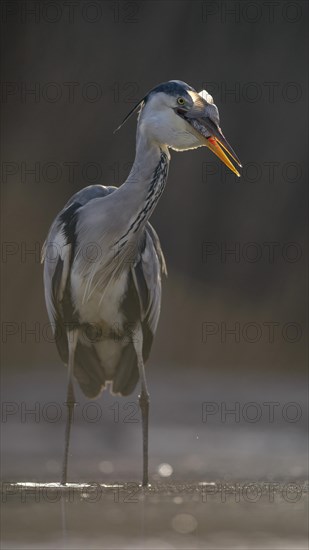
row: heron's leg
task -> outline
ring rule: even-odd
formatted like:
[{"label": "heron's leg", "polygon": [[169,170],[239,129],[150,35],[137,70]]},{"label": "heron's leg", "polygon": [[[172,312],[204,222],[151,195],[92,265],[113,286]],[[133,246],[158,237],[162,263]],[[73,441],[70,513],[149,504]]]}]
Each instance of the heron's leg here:
[{"label": "heron's leg", "polygon": [[144,363],[142,351],[143,345],[143,336],[141,326],[139,328],[134,336],[134,345],[137,355],[139,373],[140,377],[141,387],[141,391],[139,397],[139,403],[141,411],[142,419],[143,450],[143,474],[142,485],[147,487],[148,483],[148,432],[149,410],[149,394],[147,388]]},{"label": "heron's leg", "polygon": [[67,335],[68,341],[68,350],[69,354],[68,363],[68,373],[67,396],[66,400],[67,410],[67,415],[65,433],[65,444],[61,484],[64,485],[67,483],[67,474],[68,456],[71,427],[75,402],[75,399],[73,383],[74,359],[75,351],[78,339],[78,329],[73,329],[75,330],[68,331]]}]

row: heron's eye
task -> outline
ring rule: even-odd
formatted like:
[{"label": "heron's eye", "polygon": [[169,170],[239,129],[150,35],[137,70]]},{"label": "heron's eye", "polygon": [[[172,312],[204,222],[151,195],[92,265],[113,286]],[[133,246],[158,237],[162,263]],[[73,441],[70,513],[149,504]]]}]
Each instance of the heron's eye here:
[{"label": "heron's eye", "polygon": [[177,103],[180,105],[184,105],[185,103],[185,102],[184,98],[180,97],[177,99]]}]

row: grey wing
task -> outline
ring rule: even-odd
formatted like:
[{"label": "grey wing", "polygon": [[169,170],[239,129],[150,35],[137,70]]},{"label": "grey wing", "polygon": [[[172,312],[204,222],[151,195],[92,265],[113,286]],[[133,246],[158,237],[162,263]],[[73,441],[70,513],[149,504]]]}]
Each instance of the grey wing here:
[{"label": "grey wing", "polygon": [[50,322],[52,326],[57,347],[62,360],[66,363],[68,358],[67,329],[69,324],[73,324],[79,322],[70,297],[70,273],[71,267],[74,257],[74,252],[76,241],[75,227],[79,208],[91,200],[103,197],[113,192],[117,187],[107,187],[99,185],[94,185],[83,189],[74,195],[70,199],[63,209],[54,220],[42,249],[42,263],[44,263],[44,286],[46,306]]},{"label": "grey wing", "polygon": [[[143,337],[143,358],[145,363],[148,359],[159,318],[161,302],[161,274],[166,274],[166,265],[157,234],[151,225],[148,222],[139,242],[139,249],[137,261],[135,262],[130,271],[127,295],[123,303],[123,310],[126,320],[134,325],[139,321],[141,322]],[[124,349],[113,379],[113,392],[117,394],[128,395],[132,393],[139,379],[139,373],[136,352],[132,343],[130,343]]]},{"label": "grey wing", "polygon": [[44,287],[46,307],[60,356],[64,362],[67,362],[68,349],[65,325],[65,314],[63,310],[63,300],[69,276],[72,254],[72,243],[68,242],[63,230],[63,225],[58,216],[52,226],[43,247],[42,254],[42,262],[44,262]]},{"label": "grey wing", "polygon": [[145,229],[145,240],[140,252],[139,260],[132,270],[133,279],[139,297],[143,335],[143,351],[144,361],[146,361],[149,355],[153,339],[157,328],[161,306],[161,274],[167,275],[166,265],[164,257],[157,234],[149,222],[148,222]]}]

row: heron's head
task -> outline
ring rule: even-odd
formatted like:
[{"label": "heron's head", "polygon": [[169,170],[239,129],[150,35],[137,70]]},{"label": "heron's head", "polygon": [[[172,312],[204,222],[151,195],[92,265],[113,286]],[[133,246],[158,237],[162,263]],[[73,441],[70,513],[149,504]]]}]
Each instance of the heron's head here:
[{"label": "heron's head", "polygon": [[139,133],[156,142],[160,145],[164,145],[178,151],[182,151],[204,146],[210,149],[238,176],[240,175],[225,152],[241,167],[241,164],[236,154],[225,138],[220,127],[219,112],[210,94],[204,90],[198,93],[190,86],[182,81],[173,80],[159,85],[153,89],[132,109],[123,122],[140,107],[139,126]]}]

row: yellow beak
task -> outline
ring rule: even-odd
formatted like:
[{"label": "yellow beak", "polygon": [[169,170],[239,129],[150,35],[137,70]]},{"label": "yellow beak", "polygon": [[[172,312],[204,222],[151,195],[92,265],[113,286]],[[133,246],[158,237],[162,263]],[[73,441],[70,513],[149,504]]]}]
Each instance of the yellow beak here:
[{"label": "yellow beak", "polygon": [[233,164],[231,162],[225,153],[224,150],[228,152],[235,162],[238,163],[236,159],[218,138],[214,137],[211,137],[206,139],[206,145],[224,164],[234,173],[240,178],[240,174]]},{"label": "yellow beak", "polygon": [[[217,107],[213,103],[209,103],[198,93],[190,91],[190,94],[194,102],[191,108],[183,113],[179,113],[191,126],[191,132],[196,135],[200,142],[211,150],[233,173],[240,177],[240,174],[231,161],[230,158],[240,167],[242,167],[241,163],[235,152],[226,139],[219,125],[219,115]],[[229,156],[229,157],[224,153],[226,152]]]}]

